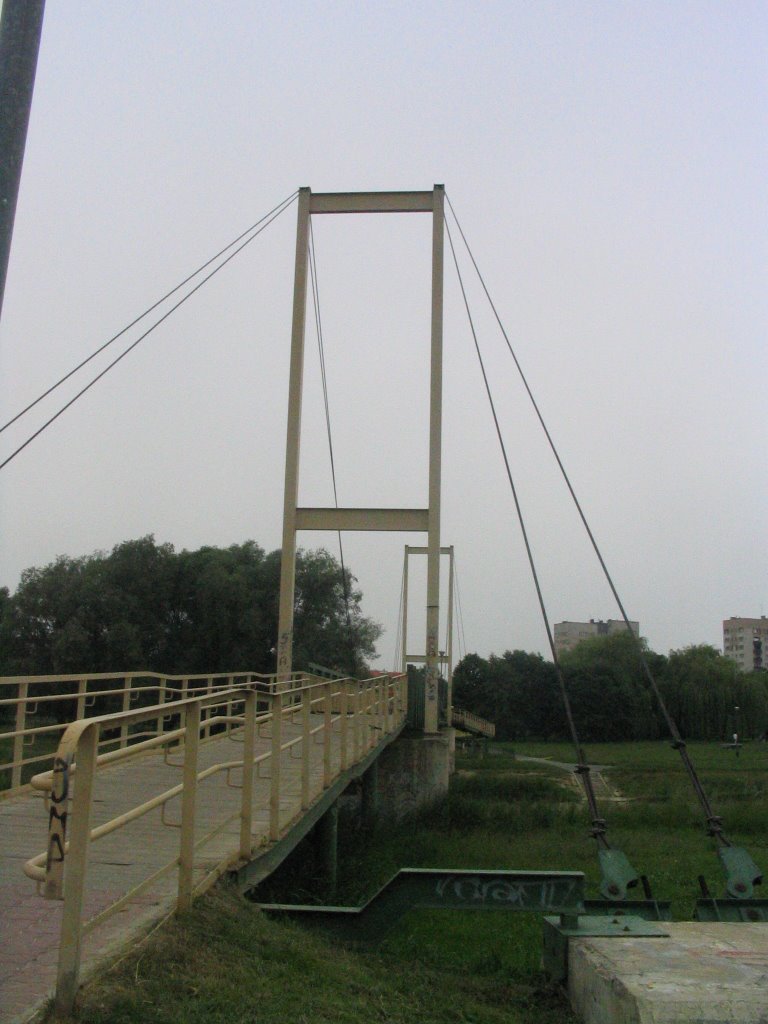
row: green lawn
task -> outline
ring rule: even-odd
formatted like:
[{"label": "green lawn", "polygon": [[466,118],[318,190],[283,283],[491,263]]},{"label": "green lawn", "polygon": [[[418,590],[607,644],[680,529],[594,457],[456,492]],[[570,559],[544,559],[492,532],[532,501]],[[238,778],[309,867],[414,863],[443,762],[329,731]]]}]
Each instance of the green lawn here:
[{"label": "green lawn", "polygon": [[[541,922],[536,916],[507,913],[412,912],[402,919],[376,950],[362,952],[340,946],[299,925],[269,919],[233,893],[222,889],[199,901],[192,912],[170,923],[111,972],[85,990],[77,1020],[91,1024],[130,1024],[147,1021],[236,1024],[240,1022],[383,1022],[387,1024],[574,1024],[563,996],[540,974]],[[515,760],[515,752],[570,761],[570,751],[563,745],[493,743],[487,757],[459,756],[449,798],[418,821],[366,835],[342,826],[340,886],[334,903],[360,903],[400,867],[584,870],[595,895],[599,875],[585,807],[566,772]],[[697,875],[705,874],[714,892],[723,891],[719,863],[695,809],[678,755],[663,744],[608,744],[589,747],[591,761],[612,766],[607,776],[615,790],[631,799],[605,804],[610,838],[651,881],[658,899],[671,899],[676,918],[689,918],[698,892]],[[733,840],[745,844],[759,865],[768,868],[766,796],[768,749],[764,744],[747,746],[739,758],[715,745],[692,744],[692,752],[727,824],[734,822]],[[259,898],[299,902],[323,899],[324,886],[309,845],[295,853],[267,884]]]}]

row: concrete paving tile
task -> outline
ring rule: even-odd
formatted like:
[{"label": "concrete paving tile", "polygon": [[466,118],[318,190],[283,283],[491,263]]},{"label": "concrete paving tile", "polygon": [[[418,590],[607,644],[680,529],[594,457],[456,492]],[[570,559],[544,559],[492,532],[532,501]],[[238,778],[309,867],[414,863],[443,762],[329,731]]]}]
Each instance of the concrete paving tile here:
[{"label": "concrete paving tile", "polygon": [[[35,883],[23,876],[23,863],[44,850],[47,838],[47,813],[40,793],[0,801],[0,914],[5,926],[2,934],[16,936],[8,965],[19,967],[4,980],[0,975],[0,1024],[10,1019],[6,1006],[23,1007],[47,996],[55,981],[62,903],[43,900],[36,892]],[[84,919],[94,916],[163,865],[176,860],[179,852],[179,830],[163,825],[159,808],[91,846]],[[94,824],[106,822],[135,806],[139,802],[181,783],[181,768],[165,764],[161,756],[152,754],[106,769],[97,777],[93,816]],[[229,852],[236,859],[239,836],[240,789],[227,785],[225,771],[207,778],[198,789],[197,839],[230,815],[233,819],[196,854],[195,878],[218,864]],[[99,961],[105,947],[169,912],[178,885],[174,870],[150,892],[136,898],[84,939],[84,969]],[[279,805],[282,828],[300,817],[301,759],[284,752],[281,758],[282,797]],[[261,779],[254,773],[252,844],[256,848],[268,846],[270,779],[268,770]],[[200,769],[242,756],[242,746],[227,736],[201,744]],[[322,743],[313,741],[309,788],[312,799],[322,791]],[[283,742],[302,735],[298,718],[283,725]],[[269,752],[272,745],[268,729],[262,728],[256,755]],[[341,761],[338,723],[333,735],[333,765],[337,771]],[[180,801],[177,797],[168,806],[169,819],[178,821]],[[240,782],[242,771],[232,771],[230,782]],[[314,715],[311,726],[320,725],[322,716]]]}]

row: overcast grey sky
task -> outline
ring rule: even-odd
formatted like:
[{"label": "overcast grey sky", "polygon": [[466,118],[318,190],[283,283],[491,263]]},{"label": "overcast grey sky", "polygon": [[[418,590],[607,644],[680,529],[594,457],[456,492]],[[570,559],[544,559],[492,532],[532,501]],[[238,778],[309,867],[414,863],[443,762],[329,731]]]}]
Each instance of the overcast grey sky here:
[{"label": "overcast grey sky", "polygon": [[[766,119],[768,8],[763,2],[296,3],[48,0],[0,338],[2,421],[300,184],[318,191],[427,188],[445,183],[628,609],[656,650],[721,640],[722,618],[768,612],[766,417],[768,224]],[[0,474],[0,582],[15,589],[21,569],[152,533],[182,549],[255,540],[269,550],[280,545],[295,206]],[[430,218],[400,216],[316,218],[315,232],[340,503],[426,505]],[[443,543],[456,546],[467,647],[484,655],[510,648],[545,651],[546,643],[453,269],[446,263]],[[514,373],[512,362],[473,285],[471,297],[552,621],[616,616],[616,610]],[[351,534],[345,552],[365,594],[364,610],[385,625],[381,665],[392,663],[404,543],[422,543],[420,536]],[[315,342],[308,332],[301,502],[332,503]],[[3,458],[70,394],[58,394],[0,437]],[[302,535],[304,545],[335,547],[335,536]],[[424,634],[421,608],[409,628]],[[424,603],[416,585],[410,607]]]}]

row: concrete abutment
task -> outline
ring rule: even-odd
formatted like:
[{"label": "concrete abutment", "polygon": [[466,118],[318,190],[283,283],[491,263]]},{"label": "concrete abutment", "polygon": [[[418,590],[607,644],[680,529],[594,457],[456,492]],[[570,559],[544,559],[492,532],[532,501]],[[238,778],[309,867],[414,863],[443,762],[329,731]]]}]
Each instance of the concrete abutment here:
[{"label": "concrete abutment", "polygon": [[569,941],[568,991],[571,1005],[584,1024],[755,1024],[768,1023],[768,924],[680,922],[664,923],[668,938],[586,938]]},{"label": "concrete abutment", "polygon": [[397,822],[428,808],[444,797],[448,791],[454,743],[454,729],[443,729],[437,734],[403,735],[387,747],[377,760],[377,792],[378,818]]}]

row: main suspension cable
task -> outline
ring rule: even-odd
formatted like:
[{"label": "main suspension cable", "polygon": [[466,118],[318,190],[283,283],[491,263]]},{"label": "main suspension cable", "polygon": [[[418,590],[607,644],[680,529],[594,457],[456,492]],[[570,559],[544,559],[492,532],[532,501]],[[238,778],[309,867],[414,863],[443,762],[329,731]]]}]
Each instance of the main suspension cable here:
[{"label": "main suspension cable", "polygon": [[397,630],[396,634],[393,671],[397,672],[401,671],[403,657],[402,644],[402,640],[403,632],[402,628],[403,608],[405,597],[405,566],[401,575],[401,582],[399,602],[397,618]]},{"label": "main suspension cable", "polygon": [[294,200],[298,192],[294,192],[234,239],[146,309],[122,329],[110,338],[72,369],[43,392],[36,398],[0,427],[0,434],[13,424],[100,354],[137,324],[229,250],[258,227],[275,212],[282,212],[282,208]]},{"label": "main suspension cable", "polygon": [[457,638],[459,641],[459,649],[460,657],[462,648],[464,653],[462,657],[467,655],[467,648],[465,634],[463,613],[458,575],[458,563],[454,554],[454,589],[456,606],[458,613],[457,619],[459,628],[457,632]]},{"label": "main suspension cable", "polygon": [[590,767],[580,742],[562,669],[559,661],[525,522],[513,477],[494,402],[467,297],[450,229],[446,221],[445,226],[480,367],[516,511],[546,633],[554,664],[572,743],[576,757],[576,772],[581,778],[592,821],[591,833],[599,845],[608,850],[609,846],[606,836],[606,820],[600,816],[590,772]]},{"label": "main suspension cable", "polygon": [[676,723],[668,709],[644,653],[640,639],[636,638],[625,609],[578,498],[515,352],[459,221],[450,198],[446,195],[450,209],[467,251],[519,374],[522,382],[565,482],[629,634],[637,640],[636,647],[643,673],[657,701],[673,741],[672,745],[679,753],[705,816],[708,834],[725,846],[731,845],[724,833],[721,817],[715,814],[694,766]]},{"label": "main suspension cable", "polygon": [[[317,336],[324,406],[334,501],[334,505],[338,509],[337,485],[329,403],[322,323],[320,305],[313,227],[310,216],[309,233],[309,259],[310,279]],[[354,669],[357,661],[350,607],[349,583],[345,566],[341,530],[337,531],[348,638],[348,642]]]},{"label": "main suspension cable", "polygon": [[292,203],[298,193],[295,193],[293,197],[267,220],[209,273],[191,289],[150,327],[125,349],[97,375],[93,378],[38,429],[31,435],[0,464],[0,471],[6,466],[100,380],[193,295],[257,237]]}]

